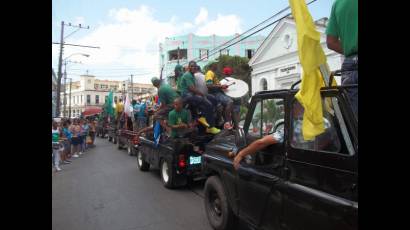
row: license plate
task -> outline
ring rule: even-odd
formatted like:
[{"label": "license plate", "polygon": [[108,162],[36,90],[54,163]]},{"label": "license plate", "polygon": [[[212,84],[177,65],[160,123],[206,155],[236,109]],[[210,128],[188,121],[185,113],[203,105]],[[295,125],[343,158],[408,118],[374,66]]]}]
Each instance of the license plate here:
[{"label": "license plate", "polygon": [[196,164],[200,164],[201,162],[201,156],[193,157],[195,156],[190,156],[189,160],[190,164],[191,165]]}]

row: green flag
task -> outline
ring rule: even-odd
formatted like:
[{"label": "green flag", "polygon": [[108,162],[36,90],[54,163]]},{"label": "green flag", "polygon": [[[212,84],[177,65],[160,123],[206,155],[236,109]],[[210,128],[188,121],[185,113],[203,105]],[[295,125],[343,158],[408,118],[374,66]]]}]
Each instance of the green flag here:
[{"label": "green flag", "polygon": [[106,111],[108,115],[113,116],[114,116],[114,109],[112,105],[113,105],[113,91],[111,90],[108,96],[107,101],[105,105],[105,111]]}]

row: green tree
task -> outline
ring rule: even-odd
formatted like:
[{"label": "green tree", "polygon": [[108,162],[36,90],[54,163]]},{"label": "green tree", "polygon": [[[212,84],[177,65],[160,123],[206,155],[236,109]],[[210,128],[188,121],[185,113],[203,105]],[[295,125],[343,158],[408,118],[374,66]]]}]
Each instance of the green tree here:
[{"label": "green tree", "polygon": [[[251,93],[251,78],[250,76],[252,71],[250,66],[248,65],[249,59],[246,57],[235,56],[221,55],[221,56],[217,58],[214,62],[218,63],[217,64],[217,68],[216,75],[220,81],[223,77],[222,72],[224,67],[230,67],[233,69],[233,73],[232,77],[238,79],[245,81],[249,86],[249,97]],[[209,67],[212,62],[203,67],[205,74],[207,70],[208,72]]]}]

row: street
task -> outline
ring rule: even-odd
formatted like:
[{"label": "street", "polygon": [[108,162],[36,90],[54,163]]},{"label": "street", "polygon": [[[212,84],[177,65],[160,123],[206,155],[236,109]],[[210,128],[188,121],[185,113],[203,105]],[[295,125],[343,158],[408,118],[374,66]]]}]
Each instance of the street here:
[{"label": "street", "polygon": [[135,230],[139,229],[150,230],[159,230],[163,229],[176,230],[188,229],[207,230],[212,229],[208,223],[203,204],[203,182],[196,182],[188,188],[183,188],[172,190],[167,189],[163,186],[157,169],[153,169],[148,172],[139,171],[136,164],[137,158],[126,154],[126,150],[118,150],[116,146],[105,139],[96,138],[96,147],[91,149],[78,159],[73,159],[71,164],[63,166],[63,171],[52,174],[52,230]]}]

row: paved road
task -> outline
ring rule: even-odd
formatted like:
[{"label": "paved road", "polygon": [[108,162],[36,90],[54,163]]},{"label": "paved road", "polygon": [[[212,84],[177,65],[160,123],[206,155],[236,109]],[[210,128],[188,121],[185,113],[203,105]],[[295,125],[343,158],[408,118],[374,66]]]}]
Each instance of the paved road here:
[{"label": "paved road", "polygon": [[170,190],[163,187],[158,170],[151,170],[147,172],[140,172],[136,165],[136,157],[128,156],[125,150],[117,150],[116,146],[106,140],[96,138],[97,147],[90,150],[78,159],[74,159],[70,165],[63,165],[63,171],[52,174],[52,230],[163,230],[183,230],[187,229],[204,230],[212,229],[208,223],[203,206],[203,182],[196,183],[189,188]]}]

